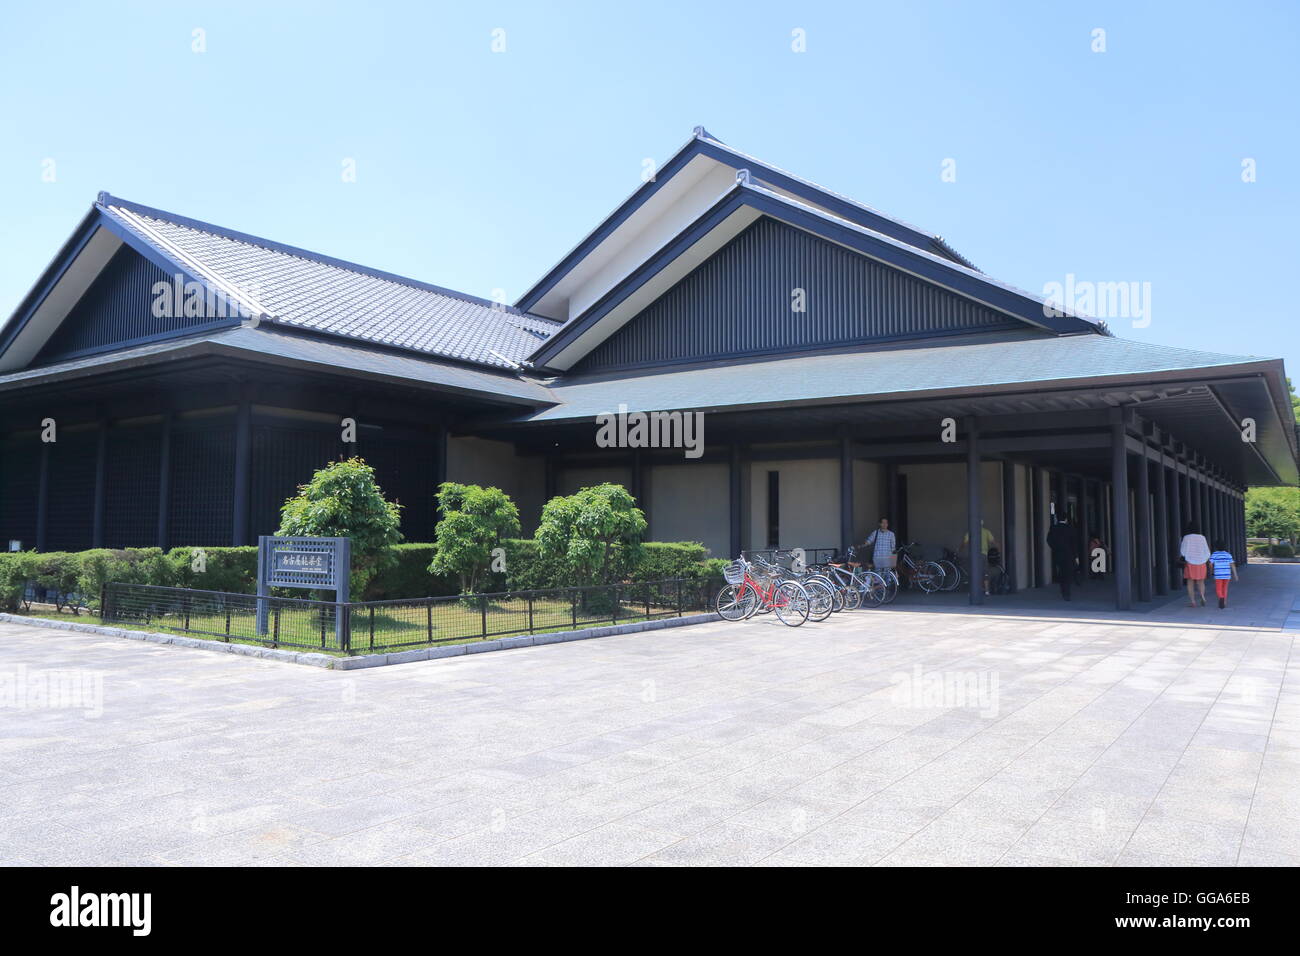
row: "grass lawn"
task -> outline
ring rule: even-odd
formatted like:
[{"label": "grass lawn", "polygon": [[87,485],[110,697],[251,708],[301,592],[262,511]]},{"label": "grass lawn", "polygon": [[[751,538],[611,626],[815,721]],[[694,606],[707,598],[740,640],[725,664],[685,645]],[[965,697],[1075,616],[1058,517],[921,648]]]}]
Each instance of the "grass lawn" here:
[{"label": "grass lawn", "polygon": [[[488,605],[487,610],[455,600],[428,605],[386,605],[353,608],[351,646],[353,654],[380,653],[425,645],[465,644],[530,633],[544,633],[574,629],[574,615],[570,601],[533,598],[531,632],[529,626],[529,606],[527,598],[509,598]],[[219,611],[192,611],[187,618],[180,613],[144,616],[135,621],[120,620],[106,621],[87,611],[58,613],[51,606],[34,605],[28,615],[158,633],[177,633],[196,638],[348,656],[338,648],[332,616],[313,608],[281,607],[278,616],[280,642],[273,642],[275,616],[270,623],[266,640],[257,638],[255,616],[247,605],[231,609],[229,614]],[[645,605],[619,605],[617,623],[624,624],[673,615],[676,609],[653,608],[647,618]],[[613,624],[615,615],[578,610],[577,629]]]}]

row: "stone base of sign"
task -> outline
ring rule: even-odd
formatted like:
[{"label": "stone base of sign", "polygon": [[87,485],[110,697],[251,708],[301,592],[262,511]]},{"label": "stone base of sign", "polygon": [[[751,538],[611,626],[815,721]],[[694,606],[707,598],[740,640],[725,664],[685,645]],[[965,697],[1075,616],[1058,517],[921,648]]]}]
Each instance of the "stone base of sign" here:
[{"label": "stone base of sign", "polygon": [[574,630],[505,637],[472,643],[430,646],[380,654],[370,654],[347,657],[203,639],[163,633],[133,630],[108,626],[0,612],[0,621],[59,630],[66,630],[145,642],[234,654],[240,656],[340,670],[350,670],[430,660],[518,648],[583,640],[703,623],[720,619],[714,611],[698,614]]}]

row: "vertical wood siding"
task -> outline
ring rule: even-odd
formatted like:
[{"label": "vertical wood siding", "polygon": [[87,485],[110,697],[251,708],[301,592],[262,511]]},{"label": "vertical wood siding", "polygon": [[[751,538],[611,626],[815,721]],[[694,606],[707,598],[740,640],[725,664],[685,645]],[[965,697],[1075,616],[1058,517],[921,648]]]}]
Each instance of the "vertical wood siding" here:
[{"label": "vertical wood siding", "polygon": [[[640,365],[728,357],[961,332],[1025,327],[1019,321],[803,231],[764,216],[598,346],[574,370],[584,372],[607,371]],[[794,289],[803,289],[806,312],[792,310]]]}]

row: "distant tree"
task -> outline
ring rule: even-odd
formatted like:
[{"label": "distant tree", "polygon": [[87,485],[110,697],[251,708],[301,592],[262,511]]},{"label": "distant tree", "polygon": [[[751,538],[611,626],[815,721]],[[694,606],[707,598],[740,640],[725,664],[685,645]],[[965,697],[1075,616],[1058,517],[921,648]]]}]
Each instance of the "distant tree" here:
[{"label": "distant tree", "polygon": [[1297,422],[1300,423],[1300,395],[1298,395],[1290,378],[1288,376],[1287,383],[1290,394],[1290,398],[1293,409],[1293,413]]},{"label": "distant tree", "polygon": [[400,505],[386,500],[375,478],[374,469],[358,457],[334,462],[316,472],[308,483],[300,486],[298,495],[287,499],[282,509],[278,535],[338,537],[350,537],[352,558],[351,595],[357,599],[368,583],[382,570],[396,561],[390,547],[400,542]]},{"label": "distant tree", "polygon": [[1268,538],[1271,545],[1274,538],[1294,539],[1300,532],[1300,489],[1293,487],[1250,488],[1247,493],[1246,506],[1247,531],[1249,536]]},{"label": "distant tree", "polygon": [[630,493],[621,485],[612,482],[581,489],[574,495],[552,498],[543,508],[536,536],[540,559],[555,563],[569,583],[576,585],[608,584],[627,577],[642,556],[642,538],[648,528],[645,516]]},{"label": "distant tree", "polygon": [[428,570],[434,574],[455,574],[459,581],[461,593],[470,594],[481,589],[491,570],[492,550],[502,546],[503,539],[519,534],[520,528],[518,509],[510,497],[499,488],[445,482],[440,485],[437,498],[441,518],[435,531],[435,552]]}]

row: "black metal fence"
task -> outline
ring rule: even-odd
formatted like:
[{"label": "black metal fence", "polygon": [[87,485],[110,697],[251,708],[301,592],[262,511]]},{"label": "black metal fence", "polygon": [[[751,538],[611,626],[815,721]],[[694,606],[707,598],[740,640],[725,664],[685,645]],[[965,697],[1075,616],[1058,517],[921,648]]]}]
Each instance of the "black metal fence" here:
[{"label": "black metal fence", "polygon": [[[107,584],[102,599],[102,620],[111,623],[290,648],[343,653],[377,653],[413,647],[617,624],[710,611],[721,581],[676,578],[661,581],[340,604],[313,600],[122,583]],[[258,630],[259,600],[266,611],[264,633]],[[343,615],[342,628],[335,628],[336,615]]]},{"label": "black metal fence", "polygon": [[[751,557],[758,556],[768,561],[788,567],[791,562],[789,549],[750,549],[742,552],[742,554]],[[835,557],[839,552],[839,548],[813,548],[804,550],[804,562],[808,565],[825,563]]]}]

